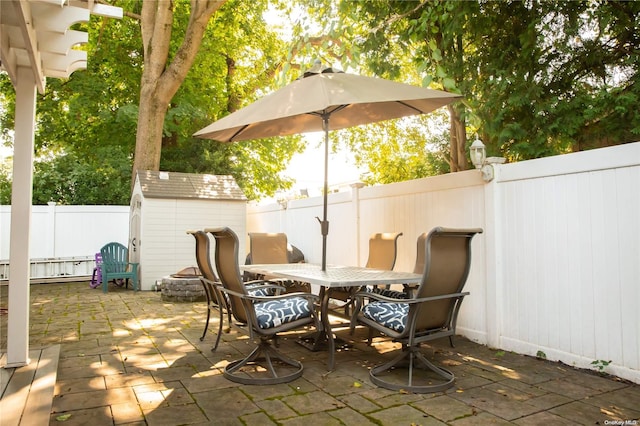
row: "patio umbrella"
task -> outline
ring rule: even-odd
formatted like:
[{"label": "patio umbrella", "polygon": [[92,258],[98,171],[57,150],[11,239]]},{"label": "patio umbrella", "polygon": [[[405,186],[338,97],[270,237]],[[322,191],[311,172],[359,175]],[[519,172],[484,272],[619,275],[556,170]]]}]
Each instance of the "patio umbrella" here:
[{"label": "patio umbrella", "polygon": [[326,242],[329,225],[327,218],[328,164],[329,131],[396,118],[430,112],[450,103],[462,96],[441,91],[370,77],[351,74],[323,67],[317,62],[314,68],[292,83],[223,118],[196,132],[193,136],[225,142],[230,142],[319,131],[325,131],[325,146],[323,220],[319,220],[323,239],[322,256],[322,270],[326,270]]}]

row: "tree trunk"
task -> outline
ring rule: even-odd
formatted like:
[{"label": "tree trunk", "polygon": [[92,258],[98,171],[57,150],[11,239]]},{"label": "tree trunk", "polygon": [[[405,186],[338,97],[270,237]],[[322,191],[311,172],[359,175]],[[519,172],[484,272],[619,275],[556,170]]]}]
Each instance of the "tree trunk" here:
[{"label": "tree trunk", "polygon": [[457,109],[452,104],[447,106],[450,116],[450,171],[453,172],[462,171],[467,169],[466,142],[467,141],[466,136],[465,123]]},{"label": "tree trunk", "polygon": [[141,18],[144,58],[144,66],[141,82],[141,89],[134,159],[132,174],[132,187],[138,170],[159,170],[164,121],[169,103],[182,83],[194,60],[199,48],[210,17],[224,4],[227,0],[192,0],[189,23],[182,43],[172,60],[168,64],[173,18],[173,1],[143,0]]}]

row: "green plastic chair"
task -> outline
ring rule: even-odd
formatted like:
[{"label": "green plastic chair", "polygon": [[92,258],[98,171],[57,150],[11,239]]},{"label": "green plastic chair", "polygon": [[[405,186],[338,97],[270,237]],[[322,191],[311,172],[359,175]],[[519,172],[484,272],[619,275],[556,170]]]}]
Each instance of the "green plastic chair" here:
[{"label": "green plastic chair", "polygon": [[108,284],[110,280],[124,279],[128,288],[128,280],[131,279],[133,284],[133,290],[138,291],[138,263],[128,262],[128,249],[122,244],[115,242],[111,242],[102,247],[100,251],[102,258],[101,271],[103,292],[107,294],[108,288]]}]

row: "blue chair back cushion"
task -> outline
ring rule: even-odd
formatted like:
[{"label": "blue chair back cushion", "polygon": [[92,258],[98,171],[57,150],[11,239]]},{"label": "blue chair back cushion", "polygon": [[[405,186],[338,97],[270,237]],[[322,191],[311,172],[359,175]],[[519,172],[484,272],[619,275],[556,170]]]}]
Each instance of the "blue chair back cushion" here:
[{"label": "blue chair back cushion", "polygon": [[273,296],[275,292],[273,288],[259,288],[259,286],[255,286],[257,287],[247,287],[247,291],[250,295],[258,297],[264,297]]},{"label": "blue chair back cushion", "polygon": [[407,318],[409,310],[409,305],[405,303],[382,302],[376,301],[367,304],[363,307],[362,312],[364,316],[388,328],[400,333],[406,328]]},{"label": "blue chair back cushion", "polygon": [[407,299],[408,295],[405,293],[401,291],[394,290],[382,288],[375,288],[371,289],[367,288],[366,291],[369,291],[387,297],[398,299]]},{"label": "blue chair back cushion", "polygon": [[307,299],[300,297],[290,297],[292,298],[272,301],[260,302],[255,304],[255,311],[257,318],[258,324],[261,329],[268,329],[303,318],[309,317],[311,314],[310,304]]}]

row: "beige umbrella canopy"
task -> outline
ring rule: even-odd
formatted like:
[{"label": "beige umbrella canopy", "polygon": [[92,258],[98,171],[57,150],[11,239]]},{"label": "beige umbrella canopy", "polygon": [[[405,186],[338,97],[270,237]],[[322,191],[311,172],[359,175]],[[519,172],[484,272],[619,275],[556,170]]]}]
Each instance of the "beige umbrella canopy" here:
[{"label": "beige umbrella canopy", "polygon": [[336,130],[391,119],[431,112],[460,98],[460,95],[391,81],[383,79],[338,72],[328,68],[323,69],[316,63],[316,69],[305,73],[303,77],[276,91],[196,132],[193,136],[225,142],[230,142],[319,131],[325,131],[325,163],[323,220],[319,220],[323,237],[322,270],[326,270],[326,240],[328,233],[327,211],[329,130]]}]

